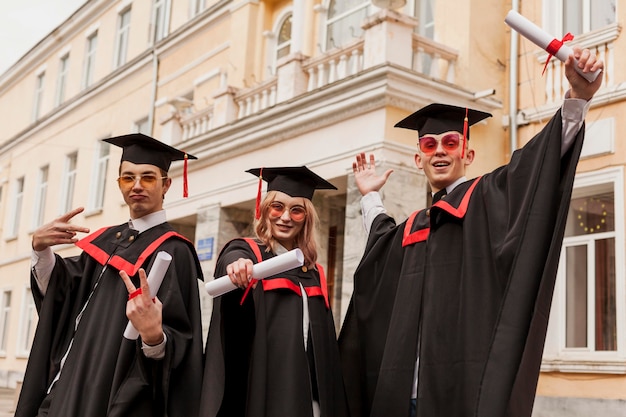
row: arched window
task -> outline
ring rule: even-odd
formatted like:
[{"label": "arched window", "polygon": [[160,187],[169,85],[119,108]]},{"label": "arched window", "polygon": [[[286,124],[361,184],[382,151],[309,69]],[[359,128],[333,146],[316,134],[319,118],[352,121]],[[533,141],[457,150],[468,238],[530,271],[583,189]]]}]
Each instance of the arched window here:
[{"label": "arched window", "polygon": [[330,0],[328,7],[326,25],[326,51],[341,46],[362,35],[361,25],[367,16],[370,0]]},{"label": "arched window", "polygon": [[288,14],[283,20],[279,27],[277,35],[276,53],[275,54],[276,60],[277,60],[287,55],[291,52],[292,26],[292,14]]}]

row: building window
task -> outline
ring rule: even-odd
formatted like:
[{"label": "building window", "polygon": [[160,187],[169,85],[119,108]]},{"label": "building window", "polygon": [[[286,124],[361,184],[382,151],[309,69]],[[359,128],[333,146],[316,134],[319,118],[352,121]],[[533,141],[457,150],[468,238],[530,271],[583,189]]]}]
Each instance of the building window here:
[{"label": "building window", "polygon": [[94,81],[95,63],[97,47],[98,39],[98,35],[97,31],[87,37],[86,44],[86,48],[83,73],[82,87],[85,88],[89,87]]},{"label": "building window", "polygon": [[105,142],[99,141],[97,147],[93,172],[91,177],[93,178],[89,203],[89,208],[94,211],[102,209],[104,201],[106,180],[106,176],[108,165],[110,149],[110,145]]},{"label": "building window", "polygon": [[362,35],[361,25],[367,16],[370,0],[330,0],[327,14],[326,29],[326,50],[328,50],[339,47]]},{"label": "building window", "polygon": [[55,106],[62,104],[65,99],[65,95],[67,84],[69,65],[69,53],[60,58],[59,65],[59,69],[57,81],[57,86],[55,98]]},{"label": "building window", "polygon": [[620,253],[624,252],[624,227],[623,174],[621,168],[577,175],[569,210],[558,273],[555,300],[551,321],[558,324],[558,355],[565,360],[598,361],[610,359],[609,355],[623,354],[626,350],[619,341],[626,336],[620,333],[626,328],[626,317],[618,313],[626,308],[625,274],[623,262],[618,261]]},{"label": "building window", "polygon": [[37,121],[41,114],[41,108],[43,100],[44,89],[45,77],[45,72],[41,72],[41,73],[37,75],[34,98],[33,109],[33,121]]},{"label": "building window", "polygon": [[592,0],[562,0],[563,33],[570,32],[575,35],[587,32],[610,25],[616,21],[616,0],[594,0],[592,5]]},{"label": "building window", "polygon": [[562,34],[569,32],[575,35],[579,35],[591,31],[597,30],[610,25],[616,23],[616,0],[593,0],[593,6],[591,0],[554,0],[554,1],[543,1],[543,10],[544,20],[543,25],[549,33]]},{"label": "building window", "polygon": [[33,210],[32,228],[34,229],[42,225],[44,220],[46,199],[47,195],[48,182],[49,166],[44,166],[39,169],[38,179],[37,183],[35,199],[34,212]]},{"label": "building window", "polygon": [[7,343],[9,332],[10,315],[11,307],[11,290],[4,290],[2,294],[0,302],[0,354],[6,354],[7,348]]},{"label": "building window", "polygon": [[7,226],[7,230],[9,234],[9,237],[16,237],[18,233],[19,229],[19,224],[21,220],[21,215],[23,202],[24,190],[24,176],[16,180],[14,184],[13,202],[12,209],[12,214],[9,219],[9,223]]},{"label": "building window", "polygon": [[141,133],[149,136],[151,135],[151,131],[148,117],[146,117],[139,120],[134,123],[133,131],[136,133]]},{"label": "building window", "polygon": [[[423,37],[434,40],[435,36],[435,21],[434,16],[435,0],[415,0],[412,4],[412,15],[418,20],[418,24],[414,31]],[[421,68],[421,72],[425,74],[430,74],[433,63],[433,56],[429,54],[420,54],[416,58],[422,61],[418,67]]]},{"label": "building window", "polygon": [[126,63],[128,46],[130,29],[130,25],[131,9],[129,8],[122,12],[118,16],[118,28],[116,38],[116,50],[114,64],[114,69]]},{"label": "building window", "polygon": [[291,49],[292,27],[292,14],[285,17],[279,27],[277,38],[276,53],[275,55],[277,60],[289,54]]},{"label": "building window", "polygon": [[190,17],[193,17],[201,13],[206,7],[206,0],[190,0]]},{"label": "building window", "polygon": [[30,288],[27,288],[24,294],[20,319],[20,323],[18,339],[17,352],[20,357],[24,357],[29,354],[36,328],[37,318],[36,310],[34,300]]},{"label": "building window", "polygon": [[69,212],[72,208],[73,198],[77,172],[77,151],[66,156],[65,160],[65,164],[62,181],[62,187],[60,203],[60,213],[63,214]]},{"label": "building window", "polygon": [[153,4],[152,19],[152,34],[151,38],[154,44],[155,43],[164,38],[168,34],[169,12],[169,0],[154,0]]}]

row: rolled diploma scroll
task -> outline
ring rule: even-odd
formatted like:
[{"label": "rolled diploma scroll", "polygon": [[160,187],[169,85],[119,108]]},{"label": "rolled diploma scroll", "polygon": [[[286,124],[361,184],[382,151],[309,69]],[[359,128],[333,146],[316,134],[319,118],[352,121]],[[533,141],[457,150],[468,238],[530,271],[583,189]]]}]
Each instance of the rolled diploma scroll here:
[{"label": "rolled diploma scroll", "polygon": [[[158,292],[172,259],[172,256],[168,253],[164,251],[158,252],[147,278],[151,296],[154,297]],[[135,340],[138,338],[139,334],[132,324],[129,319],[129,321],[123,334],[126,339]]]},{"label": "rolled diploma scroll", "polygon": [[[304,257],[302,252],[298,247],[288,252],[258,263],[253,265],[252,270],[252,277],[256,279],[262,279],[303,265],[304,261]],[[205,288],[209,295],[213,297],[217,297],[222,295],[237,288],[231,281],[227,274],[225,276],[217,278],[205,284]]]},{"label": "rolled diploma scroll", "polygon": [[[549,45],[555,38],[526,18],[513,10],[510,10],[505,18],[505,22],[512,28],[541,48],[547,51]],[[558,59],[562,62],[565,62],[572,53],[572,48],[564,44],[560,48],[554,55]],[[579,68],[576,61],[575,69],[579,74],[590,82],[594,82],[601,70],[599,69],[594,72],[583,73],[582,69]]]}]

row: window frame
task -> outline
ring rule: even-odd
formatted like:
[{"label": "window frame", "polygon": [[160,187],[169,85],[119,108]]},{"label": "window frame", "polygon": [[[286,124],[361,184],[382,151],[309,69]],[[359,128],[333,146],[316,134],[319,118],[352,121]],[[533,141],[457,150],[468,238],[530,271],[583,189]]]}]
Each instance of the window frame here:
[{"label": "window frame", "polygon": [[192,18],[198,15],[203,12],[206,8],[206,0],[189,0],[189,17]]},{"label": "window frame", "polygon": [[92,173],[92,179],[91,183],[96,186],[90,187],[91,191],[89,197],[89,211],[92,212],[101,211],[103,208],[105,199],[106,181],[110,156],[110,144],[102,141],[98,141],[94,157],[94,161]]},{"label": "window frame", "polygon": [[69,69],[69,60],[70,56],[69,52],[59,58],[59,70],[57,78],[57,82],[55,98],[55,107],[61,105],[65,100],[65,96],[67,85]]},{"label": "window frame", "polygon": [[[568,0],[543,0],[543,26],[548,32],[553,34],[558,37],[565,34],[564,23],[564,3]],[[582,0],[582,9],[580,12],[582,15],[582,29],[581,33],[573,33],[573,35],[580,35],[592,31],[591,26],[591,10],[592,4],[591,0]],[[617,22],[617,12],[616,10],[615,22]],[[599,30],[599,28],[594,29],[595,30]]]},{"label": "window frame", "polygon": [[33,230],[37,228],[43,224],[44,220],[48,186],[49,181],[50,169],[49,165],[44,165],[39,168],[38,173],[37,182],[35,190],[35,199],[33,207],[31,226]]},{"label": "window frame", "polygon": [[[562,246],[551,314],[542,367],[542,371],[587,372],[626,373],[626,305],[626,274],[624,262],[615,262],[615,279],[617,351],[594,351],[591,347],[579,348],[567,348],[566,332],[566,297],[565,252],[566,248],[592,239],[588,236],[572,236],[564,238]],[[614,200],[614,231],[597,234],[598,238],[613,236],[615,240],[615,249],[616,259],[625,249],[624,216],[624,168],[621,166],[602,170],[578,174],[575,178],[573,195],[577,195],[576,190],[612,184]],[[595,337],[589,333],[593,325],[593,316],[589,315],[595,309],[594,294],[587,292],[587,304],[588,339]],[[588,288],[593,287],[596,279],[588,279]],[[588,264],[588,271],[593,270]]]},{"label": "window frame", "polygon": [[21,219],[21,215],[24,198],[25,180],[25,176],[17,177],[13,182],[13,193],[11,215],[8,219],[8,224],[6,224],[6,229],[8,233],[8,239],[12,239],[17,237],[19,230]]},{"label": "window frame", "polygon": [[16,358],[26,358],[29,356],[32,346],[33,340],[37,325],[38,319],[36,308],[30,286],[26,285],[22,293],[22,298],[18,331],[18,336],[16,342]]},{"label": "window frame", "polygon": [[[65,156],[63,176],[62,180],[61,195],[59,202],[59,214],[63,214],[71,210],[74,196],[77,176],[78,155],[78,151],[71,152]],[[73,162],[73,168],[71,167]]]},{"label": "window frame", "polygon": [[87,88],[93,84],[95,75],[96,62],[98,42],[98,29],[86,36],[85,52],[85,56],[83,66],[83,75],[81,84],[83,89]]},{"label": "window frame", "polygon": [[155,44],[166,37],[169,33],[169,26],[171,7],[171,0],[153,0],[151,14],[150,36],[151,44]]},{"label": "window frame", "polygon": [[[130,36],[130,28],[132,15],[131,12],[132,9],[130,5],[118,12],[117,20],[117,24],[114,56],[113,69],[119,68],[127,62],[129,40]],[[125,22],[126,16],[128,20]]]},{"label": "window frame", "polygon": [[[368,16],[371,14],[372,6],[371,1],[362,0],[361,4],[332,18],[329,19],[329,13],[331,1],[341,1],[339,0],[325,0],[323,8],[319,9],[324,13],[321,20],[322,26],[321,35],[322,33],[321,41],[319,45],[323,52],[329,51],[335,48],[340,48],[350,42],[350,40],[337,44],[333,42],[333,45],[329,46],[328,32],[328,27],[332,23],[363,9],[366,9],[365,15]],[[353,38],[357,39],[358,37]]]},{"label": "window frame", "polygon": [[46,72],[44,70],[37,73],[36,78],[34,94],[32,119],[34,123],[41,117],[41,113],[44,96],[45,88],[45,78]]},{"label": "window frame", "polygon": [[[6,356],[7,352],[7,348],[10,335],[11,304],[12,292],[10,288],[5,288],[1,290],[0,299],[0,356]],[[8,299],[8,305],[6,304]]]}]

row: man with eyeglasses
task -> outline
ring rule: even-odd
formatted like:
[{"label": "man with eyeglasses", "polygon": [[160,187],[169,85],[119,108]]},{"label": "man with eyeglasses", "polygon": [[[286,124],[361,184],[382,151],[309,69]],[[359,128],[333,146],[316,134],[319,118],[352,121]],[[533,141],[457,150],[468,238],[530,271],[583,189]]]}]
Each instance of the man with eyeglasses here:
[{"label": "man with eyeglasses", "polygon": [[[355,274],[353,296],[339,339],[351,416],[478,416],[482,417],[531,416],[556,273],[575,171],[584,135],[584,119],[591,99],[601,85],[601,75],[591,84],[575,72],[572,57],[565,63],[565,73],[571,87],[560,110],[537,136],[513,155],[509,164],[473,180],[465,178],[466,167],[474,161],[474,150],[469,147],[469,127],[492,115],[480,111],[442,104],[428,105],[395,125],[418,131],[419,144],[414,163],[424,172],[434,196],[431,208],[415,212],[399,226],[386,214],[378,192],[393,171],[376,174],[374,156],[357,155],[353,168],[356,184],[363,197],[361,202],[364,221],[369,235],[365,253]],[[603,63],[587,50],[574,47],[574,56],[585,73],[603,69]]]},{"label": "man with eyeglasses", "polygon": [[[104,140],[122,148],[118,185],[131,214],[129,221],[118,226],[105,227],[78,241],[77,234],[90,232],[87,228],[76,225],[70,221],[84,209],[75,209],[33,232],[31,286],[39,316],[39,320],[15,416],[141,416],[198,415],[203,363],[200,304],[198,281],[203,275],[193,243],[175,231],[166,220],[163,200],[172,183],[168,170],[172,161],[197,158],[142,134],[132,134]],[[173,257],[157,294],[151,294],[146,275],[160,251],[166,252]],[[60,244],[75,244],[83,250],[80,256],[64,258],[54,254],[51,247]],[[123,336],[129,320],[140,335],[136,340]]]}]

